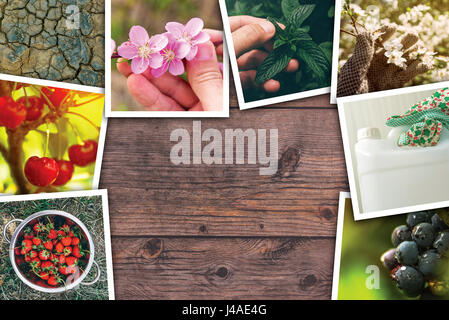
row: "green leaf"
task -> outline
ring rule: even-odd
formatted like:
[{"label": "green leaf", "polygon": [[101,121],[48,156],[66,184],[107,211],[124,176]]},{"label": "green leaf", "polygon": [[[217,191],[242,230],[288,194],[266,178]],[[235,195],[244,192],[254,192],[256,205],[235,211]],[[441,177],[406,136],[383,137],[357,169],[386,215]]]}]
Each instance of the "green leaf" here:
[{"label": "green leaf", "polygon": [[335,6],[331,6],[328,11],[328,16],[329,18],[333,18],[335,14]]},{"label": "green leaf", "polygon": [[305,29],[297,29],[292,33],[292,37],[290,41],[299,41],[308,40],[312,40],[312,37],[308,34],[309,33],[303,30]]},{"label": "green leaf", "polygon": [[256,84],[261,84],[271,79],[284,70],[287,66],[293,55],[292,50],[286,45],[284,45],[272,51],[258,68],[255,80]]},{"label": "green leaf", "polygon": [[314,10],[316,5],[314,4],[310,4],[312,5],[301,5],[294,9],[291,15],[289,20],[291,24],[298,28],[299,28],[306,19],[311,15]]},{"label": "green leaf", "polygon": [[273,49],[276,49],[287,43],[284,39],[278,38],[274,41]]},{"label": "green leaf", "polygon": [[286,17],[288,21],[290,17],[295,8],[297,8],[299,5],[299,1],[297,0],[282,0],[281,5],[281,7],[284,17]]},{"label": "green leaf", "polygon": [[328,73],[330,69],[330,63],[324,53],[318,45],[313,41],[301,41],[298,48],[297,53],[299,57],[312,71],[319,79],[324,79]]},{"label": "green leaf", "polygon": [[326,56],[330,64],[332,63],[333,47],[333,43],[331,42],[324,42],[320,44],[319,45],[320,48]]}]

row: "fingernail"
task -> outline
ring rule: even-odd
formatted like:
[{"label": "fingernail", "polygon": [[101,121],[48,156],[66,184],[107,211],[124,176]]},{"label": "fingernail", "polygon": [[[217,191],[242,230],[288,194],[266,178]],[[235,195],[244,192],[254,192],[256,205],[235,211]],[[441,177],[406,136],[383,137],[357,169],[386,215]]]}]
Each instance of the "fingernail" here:
[{"label": "fingernail", "polygon": [[261,21],[260,25],[264,30],[264,31],[268,33],[272,33],[275,32],[275,27],[272,23],[267,20],[266,20],[262,22]]},{"label": "fingernail", "polygon": [[199,45],[198,47],[198,51],[196,57],[196,59],[201,60],[207,60],[211,58],[213,54],[212,50],[212,46],[208,44],[203,44],[205,45]]}]

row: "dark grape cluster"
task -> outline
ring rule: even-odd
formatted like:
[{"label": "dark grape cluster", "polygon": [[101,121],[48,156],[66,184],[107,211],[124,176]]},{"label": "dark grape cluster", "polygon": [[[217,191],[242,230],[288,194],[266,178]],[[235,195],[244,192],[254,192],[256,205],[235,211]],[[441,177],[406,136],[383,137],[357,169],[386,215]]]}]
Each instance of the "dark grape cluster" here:
[{"label": "dark grape cluster", "polygon": [[448,213],[444,210],[426,211],[407,214],[406,225],[401,225],[395,228],[391,237],[392,243],[395,248],[390,249],[383,254],[381,258],[382,263],[391,273],[391,278],[404,295],[416,298],[428,292],[434,296],[444,296],[449,294],[449,274],[448,270],[449,252],[449,227],[447,223],[447,219]]}]

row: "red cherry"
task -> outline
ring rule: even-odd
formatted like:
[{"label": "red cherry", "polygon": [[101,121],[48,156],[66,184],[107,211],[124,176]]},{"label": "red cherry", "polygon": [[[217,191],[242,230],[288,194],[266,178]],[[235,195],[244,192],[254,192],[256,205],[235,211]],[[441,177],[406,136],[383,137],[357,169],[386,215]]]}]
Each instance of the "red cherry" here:
[{"label": "red cherry", "polygon": [[29,121],[33,121],[39,119],[42,115],[42,110],[44,106],[44,102],[41,98],[37,97],[22,97],[17,100],[17,102],[26,106],[27,107],[27,111],[26,120]]},{"label": "red cherry", "polygon": [[91,163],[95,162],[97,153],[98,145],[96,141],[92,140],[86,140],[83,145],[74,145],[70,147],[68,151],[69,157],[73,164],[83,167]]},{"label": "red cherry", "polygon": [[33,185],[43,187],[51,185],[58,177],[59,169],[57,162],[55,160],[45,157],[41,158],[34,156],[29,158],[25,165],[25,174],[29,182]]},{"label": "red cherry", "polygon": [[55,107],[59,107],[64,101],[70,91],[69,89],[65,89],[50,87],[43,87],[42,90],[45,95],[46,95],[53,105]]},{"label": "red cherry", "polygon": [[56,180],[53,183],[54,186],[60,186],[64,185],[69,181],[71,180],[74,171],[74,167],[72,163],[72,162],[64,160],[59,160],[55,159],[59,167],[59,173]]},{"label": "red cherry", "polygon": [[24,120],[25,120],[27,112],[26,107],[22,104],[15,102],[12,98],[8,96],[9,97],[0,97],[0,125],[4,126],[10,129],[14,129],[21,125]]}]

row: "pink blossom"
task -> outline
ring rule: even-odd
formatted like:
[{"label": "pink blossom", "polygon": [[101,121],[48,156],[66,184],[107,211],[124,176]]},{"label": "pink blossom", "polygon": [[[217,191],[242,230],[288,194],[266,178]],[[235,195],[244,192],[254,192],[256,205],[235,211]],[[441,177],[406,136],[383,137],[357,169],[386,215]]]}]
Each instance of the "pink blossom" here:
[{"label": "pink blossom", "polygon": [[177,41],[172,34],[166,33],[165,35],[168,40],[168,45],[159,52],[163,60],[160,68],[155,68],[151,70],[152,75],[157,78],[164,74],[168,70],[172,75],[177,76],[183,74],[185,69],[182,59],[186,57],[190,50],[190,45],[185,42],[181,41]]},{"label": "pink blossom", "polygon": [[210,40],[210,35],[206,32],[202,31],[204,27],[204,23],[202,19],[198,18],[193,18],[184,26],[183,24],[176,22],[171,22],[167,23],[165,28],[169,33],[173,35],[176,40],[185,42],[189,44],[190,50],[185,59],[190,60],[194,59],[198,51],[197,45],[206,42]]},{"label": "pink blossom", "polygon": [[168,45],[168,38],[164,35],[156,35],[150,38],[146,30],[140,26],[133,26],[130,31],[129,36],[129,41],[119,46],[117,50],[119,55],[126,59],[131,60],[132,58],[131,68],[134,74],[138,74],[142,73],[149,67],[154,69],[162,67],[163,59],[159,52]]}]

